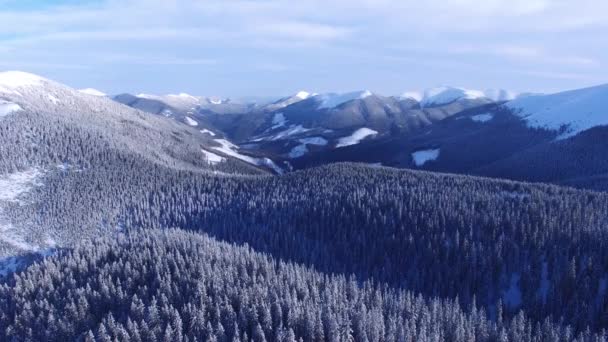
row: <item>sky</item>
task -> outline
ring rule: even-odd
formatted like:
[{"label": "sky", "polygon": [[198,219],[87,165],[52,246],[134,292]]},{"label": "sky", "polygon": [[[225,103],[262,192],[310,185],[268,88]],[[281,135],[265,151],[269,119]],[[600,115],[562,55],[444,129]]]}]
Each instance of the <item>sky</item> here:
[{"label": "sky", "polygon": [[300,90],[315,92],[342,92],[366,89],[385,95],[397,95],[407,91],[447,85],[476,89],[502,88],[522,92],[552,92],[608,83],[608,1],[598,0],[221,0],[0,0],[0,70],[18,70],[30,72],[79,88],[92,87],[112,95],[125,92],[162,94],[183,92],[208,96],[272,96],[292,94]]}]

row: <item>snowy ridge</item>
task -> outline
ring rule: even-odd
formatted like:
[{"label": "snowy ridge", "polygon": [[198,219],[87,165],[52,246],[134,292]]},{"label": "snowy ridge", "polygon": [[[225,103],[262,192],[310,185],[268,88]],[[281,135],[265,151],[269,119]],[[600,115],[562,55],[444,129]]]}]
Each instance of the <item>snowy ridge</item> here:
[{"label": "snowy ridge", "polygon": [[345,103],[355,100],[360,99],[364,99],[374,94],[368,90],[363,91],[359,91],[341,94],[325,94],[317,96],[320,102],[319,109],[331,109],[339,106]]},{"label": "snowy ridge", "polygon": [[594,87],[569,91],[548,95],[539,95],[520,98],[506,103],[506,107],[526,120],[527,124],[532,127],[541,128],[557,131],[566,129],[559,138],[566,138],[596,126],[608,125],[608,84]]},{"label": "snowy ridge", "polygon": [[32,74],[24,72],[18,71],[7,71],[5,72],[0,72],[0,92],[4,92],[9,93],[18,94],[17,89],[43,85],[41,84],[46,80],[39,76]]},{"label": "snowy ridge", "polygon": [[474,100],[477,99],[487,99],[495,102],[512,100],[518,97],[518,93],[502,89],[491,89],[483,91],[456,87],[444,86],[432,88],[421,91],[409,91],[402,94],[399,98],[402,99],[410,99],[421,103],[422,108],[423,107],[443,105],[462,99]]},{"label": "snowy ridge", "polygon": [[88,94],[89,95],[102,97],[108,95],[96,89],[92,88],[86,88],[84,89],[79,89],[78,91],[84,94]]}]

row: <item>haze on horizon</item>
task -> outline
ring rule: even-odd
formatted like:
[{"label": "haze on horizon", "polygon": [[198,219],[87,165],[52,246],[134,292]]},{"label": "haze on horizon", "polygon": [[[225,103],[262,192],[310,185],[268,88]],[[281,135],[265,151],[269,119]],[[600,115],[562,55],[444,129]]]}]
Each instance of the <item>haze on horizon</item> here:
[{"label": "haze on horizon", "polygon": [[588,0],[440,0],[418,1],[380,0],[312,0],[295,2],[283,0],[207,0],[197,1],[175,0],[0,0],[0,70],[20,70],[39,74],[77,88],[93,87],[107,93],[188,93],[200,95],[237,96],[257,95],[264,96],[287,95],[302,89],[316,92],[343,91],[367,89],[386,95],[397,95],[409,90],[448,85],[477,89],[502,88],[518,91],[550,92],[608,83],[608,49],[608,2]]}]

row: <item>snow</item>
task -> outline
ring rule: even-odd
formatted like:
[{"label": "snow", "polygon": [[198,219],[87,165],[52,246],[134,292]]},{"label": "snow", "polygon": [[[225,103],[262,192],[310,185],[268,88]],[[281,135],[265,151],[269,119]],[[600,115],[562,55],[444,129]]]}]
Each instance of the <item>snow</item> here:
[{"label": "snow", "polygon": [[516,309],[521,305],[522,301],[522,294],[519,285],[520,275],[516,273],[511,275],[509,286],[503,293],[503,301],[508,308],[512,309]]},{"label": "snow", "polygon": [[50,94],[47,94],[47,98],[54,104],[58,104],[60,102],[58,98]]},{"label": "snow", "polygon": [[273,118],[272,121],[272,125],[271,130],[274,129],[284,126],[286,126],[285,125],[287,121],[283,113],[275,113]]},{"label": "snow", "polygon": [[291,158],[298,158],[304,155],[308,152],[308,148],[307,148],[306,144],[301,144],[292,148],[288,155],[290,159]]},{"label": "snow", "polygon": [[484,98],[485,96],[484,92],[480,91],[461,88],[442,86],[443,87],[432,88],[425,91],[421,104],[424,107],[435,105],[441,105],[448,104],[457,100],[462,99],[473,99]]},{"label": "snow", "polygon": [[77,90],[81,93],[94,96],[103,97],[108,95],[96,89],[92,88],[86,88],[84,89]]},{"label": "snow", "polygon": [[301,125],[291,125],[288,129],[284,130],[273,136],[271,140],[276,141],[274,140],[279,140],[286,137],[297,134],[302,133],[304,133],[311,130],[306,128],[305,128]]},{"label": "snow", "polygon": [[519,98],[506,103],[506,107],[522,117],[530,127],[560,131],[562,127],[567,129],[559,138],[561,139],[569,137],[596,126],[608,125],[608,84],[594,87],[564,92],[548,95],[538,95]]},{"label": "snow", "polygon": [[6,116],[15,112],[22,110],[22,108],[17,104],[11,102],[7,102],[0,100],[0,117]]},{"label": "snow", "polygon": [[203,134],[210,134],[208,135],[213,136],[217,135],[213,132],[207,129],[204,128],[199,131]]},{"label": "snow", "polygon": [[309,151],[306,145],[313,145],[324,146],[328,144],[327,140],[321,137],[309,137],[305,138],[299,139],[300,145],[294,146],[288,154],[288,157],[293,158],[298,158],[304,155]]},{"label": "snow", "polygon": [[412,99],[420,102],[422,107],[426,107],[436,105],[444,105],[462,99],[476,99],[485,98],[494,101],[505,101],[512,100],[521,95],[512,91],[501,89],[491,89],[483,91],[456,87],[444,86],[439,86],[441,87],[430,88],[423,91],[410,91],[403,93],[400,97],[400,99]]},{"label": "snow", "polygon": [[321,102],[318,108],[321,109],[331,109],[339,106],[345,103],[355,100],[360,99],[364,99],[368,97],[373,95],[370,91],[366,90],[364,91],[359,91],[341,94],[326,94],[318,96]]},{"label": "snow", "polygon": [[323,146],[328,144],[328,142],[325,138],[319,137],[306,137],[308,138],[303,138],[298,140],[299,142],[303,144],[307,144],[318,145]]},{"label": "snow", "polygon": [[308,98],[312,95],[308,92],[304,91],[300,91],[294,96],[303,100]]},{"label": "snow", "polygon": [[8,219],[3,216],[3,204],[8,203],[14,203],[18,205],[23,204],[22,195],[28,192],[34,186],[39,186],[38,180],[42,173],[36,169],[31,169],[26,171],[16,172],[0,176],[0,241],[13,247],[22,250],[33,251],[37,251],[39,247],[29,244],[24,238],[21,231],[11,223]]},{"label": "snow", "polygon": [[429,149],[427,150],[423,150],[412,153],[412,157],[416,166],[422,166],[428,162],[428,161],[432,161],[436,160],[439,156],[440,152],[440,149]]},{"label": "snow", "polygon": [[493,114],[485,113],[487,114],[480,114],[469,117],[472,118],[470,119],[476,122],[487,122],[493,119]]},{"label": "snow", "polygon": [[354,145],[360,143],[364,139],[370,136],[378,134],[378,132],[369,128],[366,127],[358,129],[349,136],[344,137],[339,139],[336,148]]},{"label": "snow", "polygon": [[238,153],[237,150],[240,148],[226,139],[213,139],[222,146],[212,148],[227,155],[232,157],[243,161],[253,165],[260,166],[266,166],[271,168],[279,174],[282,174],[284,171],[271,160],[268,158],[256,158]]},{"label": "snow", "polygon": [[399,97],[402,99],[410,99],[420,102],[422,101],[424,97],[423,93],[416,91],[409,91],[404,93]]},{"label": "snow", "polygon": [[208,163],[212,165],[215,165],[221,162],[225,161],[225,158],[218,155],[214,153],[202,149],[201,151],[203,152]]},{"label": "snow", "polygon": [[177,98],[185,100],[189,100],[198,102],[199,101],[198,98],[192,95],[185,93],[181,93],[177,94],[170,94],[166,96]]},{"label": "snow", "polygon": [[24,72],[16,71],[7,71],[5,72],[0,72],[0,92],[15,93],[15,89],[41,85],[44,80],[42,77],[32,74]]},{"label": "snow", "polygon": [[219,105],[223,103],[222,99],[216,98],[208,98],[208,102],[214,105]]},{"label": "snow", "polygon": [[196,126],[198,126],[198,122],[187,116],[186,115],[185,120],[187,125],[195,127]]},{"label": "snow", "polygon": [[36,181],[42,173],[36,169],[30,169],[30,170],[3,175],[0,175],[0,201],[21,203],[19,196],[31,189],[32,185],[37,185]]}]

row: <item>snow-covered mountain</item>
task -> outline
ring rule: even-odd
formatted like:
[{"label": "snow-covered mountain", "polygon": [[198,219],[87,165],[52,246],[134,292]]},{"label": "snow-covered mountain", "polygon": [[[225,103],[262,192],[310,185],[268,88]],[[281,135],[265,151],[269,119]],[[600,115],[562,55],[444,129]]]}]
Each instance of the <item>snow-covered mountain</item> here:
[{"label": "snow-covered mountain", "polygon": [[517,99],[504,105],[519,115],[532,127],[543,128],[562,132],[560,138],[570,137],[590,128],[598,126],[608,125],[608,84],[594,87],[569,91],[548,95],[535,95]]},{"label": "snow-covered mountain", "polygon": [[489,102],[496,102],[512,100],[518,97],[518,93],[502,89],[490,89],[485,91],[446,86],[442,86],[440,87],[432,88],[421,91],[408,91],[402,94],[400,98],[414,100],[420,103],[422,107],[429,107],[448,104],[460,100],[475,100]]}]

